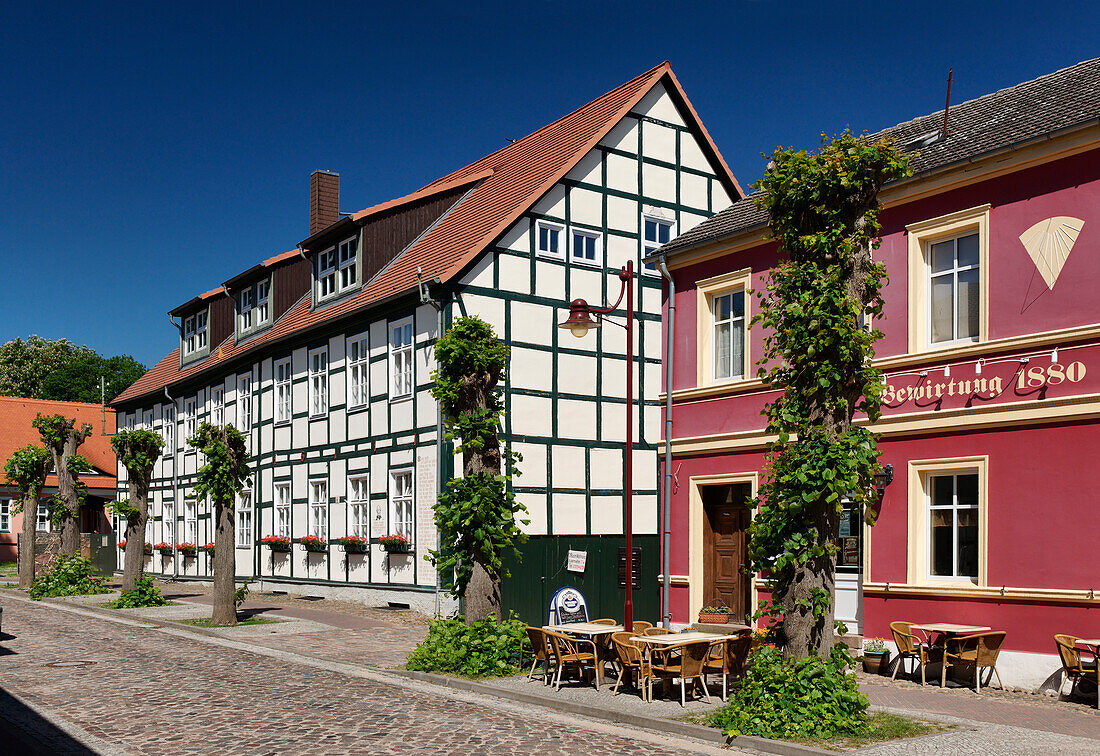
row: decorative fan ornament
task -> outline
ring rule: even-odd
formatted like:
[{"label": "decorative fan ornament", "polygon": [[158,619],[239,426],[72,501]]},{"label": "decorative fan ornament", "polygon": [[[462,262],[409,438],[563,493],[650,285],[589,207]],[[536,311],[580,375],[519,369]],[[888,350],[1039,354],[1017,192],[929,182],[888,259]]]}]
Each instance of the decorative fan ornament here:
[{"label": "decorative fan ornament", "polygon": [[1063,216],[1057,216],[1040,221],[1025,231],[1019,238],[1050,290],[1052,290],[1084,224],[1084,220]]}]

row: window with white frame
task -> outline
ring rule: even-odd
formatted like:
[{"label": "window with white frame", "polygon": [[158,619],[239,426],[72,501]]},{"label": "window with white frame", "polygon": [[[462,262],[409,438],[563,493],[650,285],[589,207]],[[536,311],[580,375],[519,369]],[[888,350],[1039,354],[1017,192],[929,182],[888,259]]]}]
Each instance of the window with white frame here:
[{"label": "window with white frame", "polygon": [[413,494],[413,470],[400,470],[391,473],[390,497],[390,511],[391,533],[403,535],[411,541],[413,537],[414,519]]},{"label": "window with white frame", "polygon": [[335,248],[331,248],[318,254],[317,261],[317,274],[318,300],[331,296],[336,293],[337,275],[337,253]]},{"label": "window with white frame", "polygon": [[236,400],[238,429],[248,437],[252,426],[252,389],[251,385],[252,379],[250,374],[237,376],[237,395]]},{"label": "window with white frame", "polygon": [[253,541],[252,530],[252,491],[243,491],[238,494],[238,498],[236,510],[237,518],[237,525],[236,529],[237,537],[237,546],[246,548],[251,546]]},{"label": "window with white frame", "polygon": [[7,533],[11,533],[11,513],[12,499],[8,498],[0,498],[0,532]]},{"label": "window with white frame", "polygon": [[249,287],[242,290],[239,294],[239,314],[238,319],[239,331],[244,332],[252,329],[253,325],[253,289]]},{"label": "window with white frame", "polygon": [[344,291],[354,286],[357,281],[356,273],[357,251],[357,239],[353,237],[340,243],[338,249],[338,291]]},{"label": "window with white frame", "polygon": [[602,264],[602,236],[597,232],[573,228],[571,236],[571,258],[574,263],[578,263],[597,266]]},{"label": "window with white frame", "polygon": [[328,485],[327,480],[310,480],[309,487],[310,534],[324,539],[328,538]]},{"label": "window with white frame", "polygon": [[151,544],[154,540],[154,521],[151,516],[146,519],[145,537],[145,541]]},{"label": "window with white frame", "polygon": [[744,291],[734,291],[715,296],[711,298],[713,330],[712,339],[713,367],[713,377],[717,380],[739,377],[743,377],[745,369],[744,361],[745,323]]},{"label": "window with white frame", "polygon": [[309,384],[310,406],[310,417],[324,416],[328,411],[328,352],[326,348],[309,353]]},{"label": "window with white frame", "polygon": [[[643,258],[647,256],[671,240],[674,236],[675,222],[671,220],[648,216],[643,216]],[[654,274],[658,272],[655,262],[643,262],[642,271]]]},{"label": "window with white frame", "polygon": [[171,455],[175,454],[175,407],[172,405],[165,405],[163,411],[163,420],[162,437],[164,441],[166,454]]},{"label": "window with white frame", "polygon": [[111,520],[112,529],[116,536],[116,542],[119,541],[124,540],[127,527],[127,517],[113,512]]},{"label": "window with white frame", "polygon": [[36,530],[42,532],[49,532],[52,528],[49,508],[48,504],[40,502],[37,507],[36,518]]},{"label": "window with white frame", "polygon": [[564,258],[564,246],[563,241],[564,227],[559,224],[541,220],[536,222],[536,248],[538,255],[560,259]]},{"label": "window with white frame", "polygon": [[197,402],[196,398],[187,398],[184,403],[184,415],[185,435],[186,439],[192,438],[196,431],[196,424]]},{"label": "window with white frame", "polygon": [[411,396],[413,390],[413,323],[412,318],[408,318],[390,325],[390,358],[391,376],[390,399]]},{"label": "window with white frame", "polygon": [[144,412],[143,417],[142,428],[146,430],[153,430],[153,422],[154,414],[152,410]]},{"label": "window with white frame", "polygon": [[979,234],[976,232],[928,243],[929,289],[929,337],[932,344],[955,341],[978,341],[981,309]]},{"label": "window with white frame", "polygon": [[265,280],[257,283],[256,288],[255,318],[257,325],[261,325],[267,321],[269,316],[269,303],[270,281]]},{"label": "window with white frame", "polygon": [[212,423],[216,426],[224,426],[225,420],[224,387],[219,386],[211,389]]},{"label": "window with white frame", "polygon": [[363,537],[369,537],[369,478],[365,474],[348,478],[349,530],[349,535],[355,535]]},{"label": "window with white frame", "polygon": [[274,365],[275,379],[275,422],[289,422],[292,417],[292,382],[291,359],[278,360]]},{"label": "window with white frame", "polygon": [[289,483],[275,483],[274,488],[275,512],[275,534],[288,537],[291,535],[291,487]]},{"label": "window with white frame", "polygon": [[125,419],[125,429],[129,431],[135,430],[137,425],[137,412],[135,412],[127,415]]},{"label": "window with white frame", "polygon": [[207,346],[207,310],[201,310],[183,320],[182,348],[184,356],[188,356],[203,351]]},{"label": "window with white frame", "polygon": [[162,503],[162,541],[171,544],[175,544],[174,535],[174,509],[172,503]]},{"label": "window with white frame", "polygon": [[349,409],[368,405],[369,400],[368,386],[369,362],[368,340],[366,336],[349,339],[347,343],[348,389],[347,402]]},{"label": "window with white frame", "polygon": [[197,543],[197,502],[194,500],[184,500],[184,542]]},{"label": "window with white frame", "polygon": [[979,473],[968,471],[951,474],[929,474],[926,478],[928,565],[928,578],[945,578],[978,580],[980,548],[979,537]]}]

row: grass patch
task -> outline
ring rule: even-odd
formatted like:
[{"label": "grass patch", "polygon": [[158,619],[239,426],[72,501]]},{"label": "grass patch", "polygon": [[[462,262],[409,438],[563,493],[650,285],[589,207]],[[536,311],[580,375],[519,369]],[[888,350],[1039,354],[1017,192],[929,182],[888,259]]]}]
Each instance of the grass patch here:
[{"label": "grass patch", "polygon": [[6,589],[20,590],[18,583],[7,582],[2,585]]},{"label": "grass patch", "polygon": [[17,562],[3,561],[5,562],[0,562],[0,575],[5,577],[18,575],[18,566]]},{"label": "grass patch", "polygon": [[863,732],[856,735],[846,735],[825,739],[810,739],[794,741],[831,750],[842,751],[855,749],[878,743],[937,733],[952,729],[956,725],[944,723],[919,720],[885,712],[869,713],[866,727]]},{"label": "grass patch", "polygon": [[186,619],[175,621],[199,627],[214,628],[220,628],[253,625],[274,624],[280,622],[281,620],[258,615],[254,615],[243,619],[239,619],[236,625],[214,624],[210,618]]}]

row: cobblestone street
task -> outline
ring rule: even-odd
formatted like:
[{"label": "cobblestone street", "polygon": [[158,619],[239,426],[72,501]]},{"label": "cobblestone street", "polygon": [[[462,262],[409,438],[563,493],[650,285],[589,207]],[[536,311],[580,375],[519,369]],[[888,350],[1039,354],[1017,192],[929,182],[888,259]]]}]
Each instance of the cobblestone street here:
[{"label": "cobblestone street", "polygon": [[[675,741],[664,737],[509,704],[484,703],[445,696],[411,683],[343,674],[252,653],[186,634],[127,624],[3,596],[5,634],[0,642],[0,688],[45,714],[50,723],[75,725],[93,751],[123,753],[406,753],[469,754],[473,753],[614,754],[643,749],[649,754],[719,751],[710,745]],[[54,738],[42,744],[41,753],[86,752],[40,721],[35,725],[10,696],[0,696],[0,726],[15,738]],[[309,633],[294,642],[308,644]]]}]

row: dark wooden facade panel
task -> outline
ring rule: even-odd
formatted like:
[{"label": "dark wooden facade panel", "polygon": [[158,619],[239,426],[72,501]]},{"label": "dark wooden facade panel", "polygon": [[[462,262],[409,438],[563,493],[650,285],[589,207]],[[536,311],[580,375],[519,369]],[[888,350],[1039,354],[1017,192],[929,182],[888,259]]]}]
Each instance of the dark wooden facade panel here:
[{"label": "dark wooden facade panel", "polygon": [[277,267],[273,272],[272,291],[273,322],[278,320],[284,314],[304,295],[309,292],[311,284],[311,270],[309,261],[299,256],[292,261],[285,262]]},{"label": "dark wooden facade panel", "polygon": [[211,300],[209,329],[211,349],[215,349],[234,333],[235,311],[233,299],[221,293]]},{"label": "dark wooden facade panel", "polygon": [[463,187],[421,200],[369,219],[364,226],[361,256],[363,268],[362,282],[368,282],[404,249],[459,201],[469,187]]}]

